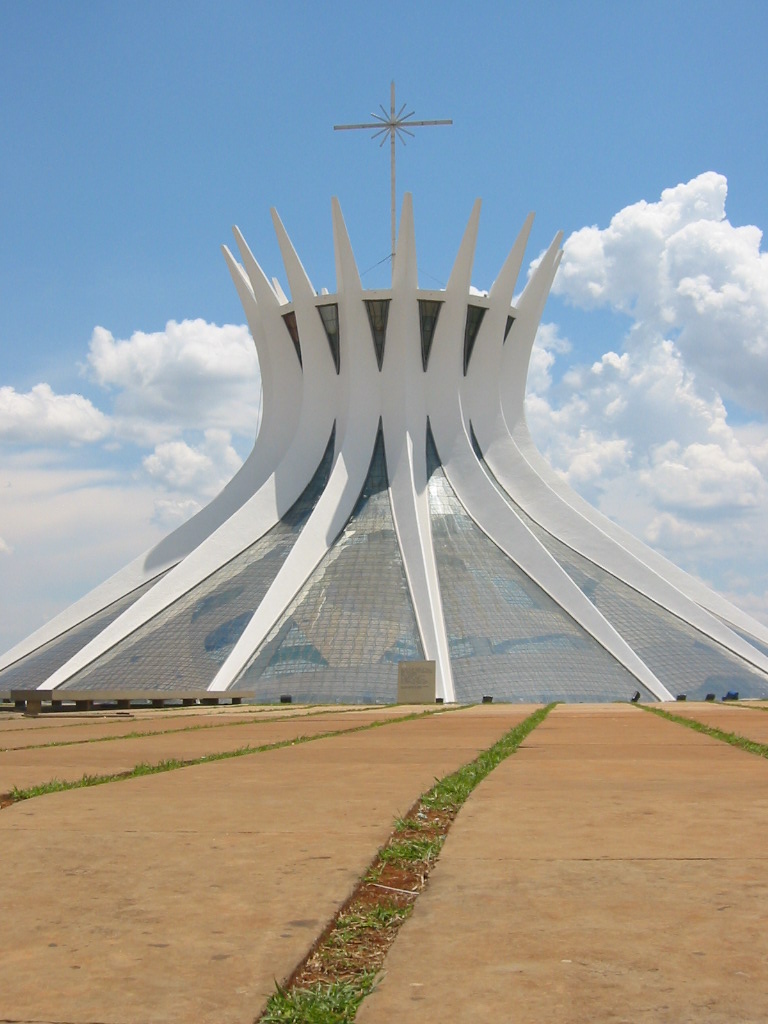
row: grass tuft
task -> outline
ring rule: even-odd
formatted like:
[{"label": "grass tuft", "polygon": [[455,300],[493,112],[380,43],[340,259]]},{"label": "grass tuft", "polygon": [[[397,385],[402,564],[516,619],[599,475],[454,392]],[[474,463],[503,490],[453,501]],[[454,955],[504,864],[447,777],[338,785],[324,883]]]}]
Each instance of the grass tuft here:
[{"label": "grass tuft", "polygon": [[444,835],[433,839],[411,839],[390,842],[380,851],[379,860],[384,863],[430,862],[437,859],[444,840]]},{"label": "grass tuft", "polygon": [[269,1000],[266,1011],[259,1020],[265,1024],[346,1024],[353,1021],[360,1003],[374,986],[375,973],[369,972],[352,982],[342,982],[314,986],[310,989],[296,989],[288,991],[276,984],[276,991]]}]

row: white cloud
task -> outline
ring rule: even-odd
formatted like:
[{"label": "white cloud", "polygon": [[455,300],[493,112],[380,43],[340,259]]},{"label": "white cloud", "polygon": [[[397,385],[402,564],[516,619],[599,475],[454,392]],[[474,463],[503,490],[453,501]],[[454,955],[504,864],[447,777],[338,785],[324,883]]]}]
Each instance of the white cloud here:
[{"label": "white cloud", "polygon": [[260,380],[254,344],[246,326],[225,325],[220,327],[199,319],[168,323],[164,331],[151,333],[135,332],[129,339],[119,340],[101,326],[94,329],[89,348],[86,371],[93,380],[113,393],[116,428],[120,436],[145,445],[158,443],[176,437],[185,429],[221,428],[252,438],[256,432],[260,403]]},{"label": "white cloud", "polygon": [[143,459],[143,466],[151,478],[171,494],[159,498],[156,502],[156,520],[163,523],[177,523],[191,514],[216,495],[240,467],[242,461],[231,444],[231,436],[229,431],[210,429],[205,432],[202,444],[195,446],[182,441],[164,442],[157,446],[152,454]]},{"label": "white cloud", "polygon": [[97,405],[82,395],[56,395],[47,384],[39,384],[24,396],[10,387],[0,388],[0,442],[23,443],[23,451],[0,447],[0,521],[4,533],[0,545],[4,569],[14,580],[14,604],[0,620],[0,650],[7,647],[155,542],[217,493],[242,463],[233,437],[244,451],[250,447],[258,425],[260,379],[254,347],[246,327],[210,324],[199,320],[168,324],[165,331],[152,334],[138,332],[122,342],[100,327],[94,331],[85,369],[104,393]]},{"label": "white cloud", "polygon": [[57,395],[46,382],[35,385],[28,393],[21,393],[9,386],[0,387],[0,440],[26,444],[59,445],[92,443],[104,439],[109,433],[111,428],[109,418],[95,407],[87,398],[77,394]]},{"label": "white cloud", "polygon": [[2,559],[0,592],[4,595],[0,620],[0,650],[5,650],[160,539],[163,532],[153,524],[154,492],[128,473],[72,467],[63,459],[38,453],[31,459],[26,452],[7,450],[0,456],[0,521],[3,525],[3,539],[7,550]]},{"label": "white cloud", "polygon": [[768,414],[768,254],[760,251],[762,232],[755,226],[733,227],[725,217],[727,182],[723,176],[709,171],[685,183],[663,191],[658,203],[636,202],[615,215],[607,228],[587,227],[571,235],[564,245],[564,256],[552,291],[584,309],[608,307],[632,316],[634,323],[626,348],[640,350],[664,339],[674,341],[688,368],[727,399],[733,399],[746,409]]},{"label": "white cloud", "polygon": [[[526,408],[532,433],[554,467],[591,501],[630,530],[768,621],[768,603],[761,597],[768,587],[768,554],[764,529],[768,518],[768,424],[759,418],[735,426],[728,415],[730,398],[761,415],[768,411],[768,264],[760,249],[761,233],[754,227],[735,228],[725,219],[726,180],[711,172],[664,192],[659,203],[636,203],[614,215],[608,228],[589,227],[569,237],[554,290],[585,310],[602,306],[631,318],[628,332],[591,365],[574,365],[553,384],[558,353],[551,344],[553,325],[542,325],[534,352]],[[737,600],[740,586],[746,600]]]}]

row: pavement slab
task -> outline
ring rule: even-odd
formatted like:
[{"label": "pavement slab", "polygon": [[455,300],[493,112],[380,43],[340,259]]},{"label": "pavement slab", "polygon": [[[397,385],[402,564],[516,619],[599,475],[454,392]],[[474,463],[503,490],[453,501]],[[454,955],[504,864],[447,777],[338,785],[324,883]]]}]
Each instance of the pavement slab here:
[{"label": "pavement slab", "polygon": [[155,764],[169,759],[188,760],[234,750],[247,746],[259,746],[313,736],[328,732],[350,730],[378,721],[385,721],[411,714],[412,708],[401,706],[359,711],[284,717],[256,718],[217,723],[216,728],[182,729],[156,732],[136,737],[110,738],[104,742],[99,734],[72,745],[31,747],[0,751],[0,794],[9,793],[14,787],[27,788],[54,780],[77,781],[84,775],[107,775],[130,771],[139,763]]},{"label": "pavement slab", "polygon": [[252,721],[268,721],[301,715],[313,715],[318,713],[368,710],[369,706],[321,708],[295,705],[286,707],[248,708],[227,706],[215,708],[202,707],[170,710],[146,709],[127,711],[68,713],[45,713],[38,716],[15,714],[0,722],[0,750],[19,748],[36,744],[86,741],[99,738],[110,738],[136,732],[148,733],[197,728],[217,728],[223,725]]},{"label": "pavement slab", "polygon": [[64,1021],[76,1024],[250,1023],[260,1013],[277,979],[286,978],[350,892],[389,834],[395,817],[404,813],[434,780],[465,764],[523,718],[530,708],[480,706],[157,775],[45,796],[18,803],[0,812],[0,852],[7,884],[0,888],[0,1019],[18,1022]]},{"label": "pavement slab", "polygon": [[473,792],[454,824],[426,889],[387,957],[384,980],[358,1011],[358,1024],[492,1021],[496,1024],[594,1024],[667,1024],[733,1024],[768,1020],[768,931],[768,854],[764,845],[768,820],[768,766],[766,760],[633,707],[560,706]]},{"label": "pavement slab", "polygon": [[696,703],[680,702],[673,705],[665,705],[664,709],[675,715],[726,731],[760,743],[768,743],[768,712],[757,707],[748,705],[713,705],[706,703]]}]

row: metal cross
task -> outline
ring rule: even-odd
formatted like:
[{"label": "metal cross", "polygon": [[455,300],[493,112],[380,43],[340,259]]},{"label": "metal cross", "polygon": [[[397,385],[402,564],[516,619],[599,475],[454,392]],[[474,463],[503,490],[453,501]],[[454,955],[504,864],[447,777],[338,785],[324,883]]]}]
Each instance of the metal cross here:
[{"label": "metal cross", "polygon": [[411,121],[414,111],[404,114],[407,104],[403,104],[396,114],[395,91],[395,82],[391,82],[391,101],[389,115],[382,104],[380,106],[383,116],[372,111],[371,116],[377,120],[369,123],[334,125],[334,130],[374,129],[373,139],[381,137],[380,149],[390,136],[391,176],[391,256],[394,264],[396,240],[396,210],[395,143],[397,136],[405,146],[405,135],[415,136],[410,129],[415,127],[430,126],[452,125],[452,120],[431,120]]}]

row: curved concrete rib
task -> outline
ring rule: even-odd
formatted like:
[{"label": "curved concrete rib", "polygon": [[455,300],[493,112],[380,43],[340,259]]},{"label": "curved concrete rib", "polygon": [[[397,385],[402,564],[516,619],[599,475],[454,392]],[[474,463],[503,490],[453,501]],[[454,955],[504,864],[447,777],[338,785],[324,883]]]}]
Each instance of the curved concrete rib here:
[{"label": "curved concrete rib", "polygon": [[212,693],[225,691],[231,686],[317,566],[347,522],[364,486],[374,448],[379,421],[380,395],[377,369],[358,272],[338,202],[333,200],[333,219],[340,329],[340,363],[341,413],[337,423],[337,456],[327,485],[291,551],[232,651],[208,687]]},{"label": "curved concrete rib", "polygon": [[[519,304],[519,315],[512,328],[503,353],[504,367],[499,379],[501,406],[507,430],[493,432],[499,425],[485,423],[489,407],[473,406],[471,418],[489,466],[509,493],[546,529],[656,602],[764,671],[768,659],[721,623],[720,619],[768,644],[768,628],[739,609],[615,524],[583,499],[558,476],[539,452],[530,436],[524,412],[525,387],[532,348],[545,303],[559,263],[553,244],[529,282]],[[541,504],[526,506],[521,498],[530,492],[523,486],[526,479],[539,494],[543,485],[561,501],[562,525],[554,517],[547,526],[539,517]],[[591,537],[590,553],[575,544],[576,540],[587,542]],[[505,471],[502,450],[506,451],[511,464]],[[611,567],[602,561],[612,551]]]},{"label": "curved concrete rib", "polygon": [[[547,485],[528,463],[507,431],[502,409],[499,385],[500,335],[515,283],[508,277],[498,297],[492,289],[490,307],[482,323],[469,372],[462,391],[465,430],[473,428],[488,466],[501,488],[541,526],[566,544],[659,605],[763,671],[768,671],[768,659],[712,615],[610,538]],[[510,360],[519,360],[524,353],[527,362],[543,309],[543,300],[550,288],[558,255],[556,238],[534,273],[519,302],[517,319],[509,335]],[[513,405],[518,415],[522,394],[517,388]],[[502,272],[496,284],[506,277]]]},{"label": "curved concrete rib", "polygon": [[[588,633],[653,694],[663,700],[672,700],[672,695],[582,592],[509,506],[489,480],[478,461],[465,428],[459,395],[437,388],[433,394],[443,400],[430,402],[428,409],[433,434],[445,475],[465,510],[482,531]],[[433,366],[431,357],[429,374],[455,372],[462,355],[464,317],[461,309],[468,301],[479,208],[476,203],[446,289],[445,314],[438,321],[433,349],[440,355]]]},{"label": "curved concrete rib", "polygon": [[448,703],[456,701],[431,531],[426,474],[426,406],[422,378],[419,311],[412,299],[418,286],[412,199],[407,193],[404,199],[397,245],[385,354],[382,372],[382,402],[384,439],[389,485],[389,494],[394,523],[425,658],[436,662],[436,694]]},{"label": "curved concrete rib", "polygon": [[162,568],[157,569],[154,573],[148,574],[145,568],[145,555],[142,555],[92,590],[17,644],[0,657],[0,670],[7,668],[44,645],[60,636],[134,591],[162,572]]},{"label": "curved concrete rib", "polygon": [[306,322],[302,391],[297,400],[300,412],[298,425],[286,454],[261,487],[156,585],[40,685],[39,689],[50,689],[61,685],[116,644],[134,632],[268,532],[297,500],[319,465],[333,429],[337,387],[337,380],[325,339],[315,329],[314,293],[303,271],[296,273],[297,258],[281,223],[278,237],[284,257],[299,324]]},{"label": "curved concrete rib", "polygon": [[299,402],[284,402],[275,409],[274,394],[301,394],[301,373],[293,351],[284,353],[292,358],[295,368],[284,357],[279,345],[285,334],[286,350],[293,347],[280,320],[278,300],[244,242],[236,227],[235,236],[248,255],[248,278],[227,248],[223,247],[224,256],[244,308],[258,357],[264,396],[261,425],[253,449],[239,470],[211,502],[159,542],[0,657],[1,670],[126,596],[175,565],[197,547],[248,500],[269,477],[295,431]]},{"label": "curved concrete rib", "polygon": [[[487,464],[502,489],[544,529],[569,547],[674,615],[763,671],[768,671],[768,659],[716,618],[596,527],[546,485],[525,460],[512,438],[497,436],[484,453]],[[476,433],[482,450],[484,443]]]},{"label": "curved concrete rib", "polygon": [[519,422],[514,429],[513,438],[517,447],[527,462],[552,490],[558,494],[581,515],[617,543],[623,546],[642,563],[697,604],[732,626],[754,637],[764,644],[768,644],[768,627],[750,616],[657,552],[650,548],[590,505],[566,484],[551,468],[541,455],[531,437],[526,422]]}]

